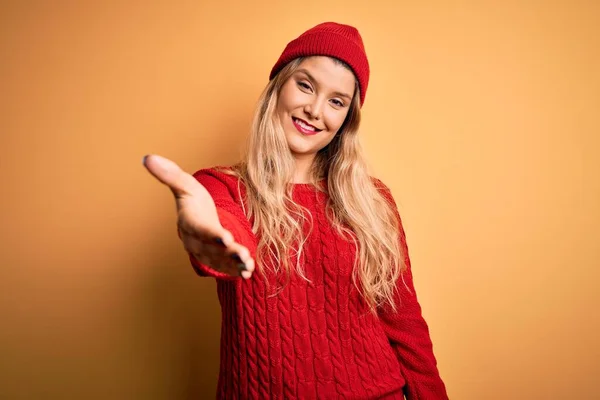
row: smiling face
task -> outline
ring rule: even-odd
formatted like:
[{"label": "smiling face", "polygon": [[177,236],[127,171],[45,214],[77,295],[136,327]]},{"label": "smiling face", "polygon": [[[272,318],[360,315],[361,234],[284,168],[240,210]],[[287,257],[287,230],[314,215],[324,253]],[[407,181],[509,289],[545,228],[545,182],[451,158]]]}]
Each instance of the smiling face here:
[{"label": "smiling face", "polygon": [[288,145],[297,162],[301,162],[306,165],[312,163],[318,151],[327,146],[332,140],[344,122],[349,110],[355,90],[356,80],[352,71],[329,57],[315,56],[303,60],[299,66],[281,88],[277,106],[277,113],[283,127]]}]

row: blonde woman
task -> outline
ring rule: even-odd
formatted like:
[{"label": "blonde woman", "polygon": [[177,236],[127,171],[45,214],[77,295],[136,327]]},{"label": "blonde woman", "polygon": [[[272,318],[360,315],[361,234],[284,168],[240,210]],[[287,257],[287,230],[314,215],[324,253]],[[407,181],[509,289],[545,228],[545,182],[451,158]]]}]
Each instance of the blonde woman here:
[{"label": "blonde woman", "polygon": [[360,111],[368,89],[369,67],[361,36],[354,27],[330,22],[317,25],[289,43],[272,69],[268,85],[260,97],[244,159],[234,166],[203,169],[190,176],[169,160],[156,155],[146,156],[143,162],[152,175],[172,189],[177,201],[179,234],[197,274],[215,278],[222,310],[221,356],[217,399],[399,399],[426,400],[448,399],[438,371],[427,326],[415,294],[403,227],[391,193],[381,181],[369,176],[359,142]]}]

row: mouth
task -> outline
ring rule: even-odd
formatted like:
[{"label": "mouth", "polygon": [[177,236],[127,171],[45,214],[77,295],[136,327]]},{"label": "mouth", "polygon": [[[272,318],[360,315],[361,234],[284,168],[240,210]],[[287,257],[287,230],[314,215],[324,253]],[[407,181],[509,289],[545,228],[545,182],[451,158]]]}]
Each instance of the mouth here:
[{"label": "mouth", "polygon": [[299,132],[305,135],[314,135],[323,130],[319,129],[309,124],[305,121],[301,119],[292,116],[292,120],[294,125]]}]

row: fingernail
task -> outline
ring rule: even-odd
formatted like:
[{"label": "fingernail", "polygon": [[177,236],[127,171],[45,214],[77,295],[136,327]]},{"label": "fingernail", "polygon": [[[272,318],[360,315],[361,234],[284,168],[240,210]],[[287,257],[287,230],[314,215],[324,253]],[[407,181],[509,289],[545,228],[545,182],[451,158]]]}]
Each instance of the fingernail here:
[{"label": "fingernail", "polygon": [[243,271],[242,270],[241,275],[244,279],[249,279],[252,275],[252,273],[248,271]]},{"label": "fingernail", "polygon": [[242,262],[241,258],[240,257],[237,253],[235,253],[231,255],[231,258],[236,261],[241,262]]},{"label": "fingernail", "polygon": [[142,164],[145,165],[147,157],[148,157],[148,155],[144,155],[143,157]]},{"label": "fingernail", "polygon": [[238,263],[237,266],[240,271],[246,271],[247,269],[245,264],[243,263]]},{"label": "fingernail", "polygon": [[220,238],[215,238],[214,241],[216,244],[223,245],[224,243],[222,239]]}]

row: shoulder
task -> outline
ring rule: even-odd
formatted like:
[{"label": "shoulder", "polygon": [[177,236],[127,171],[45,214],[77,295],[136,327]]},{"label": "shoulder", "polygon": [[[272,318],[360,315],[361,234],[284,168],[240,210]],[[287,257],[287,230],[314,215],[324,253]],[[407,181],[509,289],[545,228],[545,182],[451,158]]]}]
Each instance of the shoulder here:
[{"label": "shoulder", "polygon": [[395,200],[390,188],[383,182],[375,177],[371,177],[374,185],[387,203],[391,212],[397,219],[399,232],[401,237],[405,240],[405,233],[403,225],[403,221],[399,210],[398,205]]},{"label": "shoulder", "polygon": [[373,176],[370,176],[370,178],[374,186],[379,190],[385,190],[389,191],[389,189],[387,185],[382,181],[378,178]]},{"label": "shoulder", "polygon": [[389,201],[395,206],[395,202],[390,188],[381,180],[373,176],[370,176],[372,182],[374,186],[385,199]]},{"label": "shoulder", "polygon": [[212,177],[221,180],[227,181],[231,179],[235,179],[235,174],[233,166],[226,166],[216,165],[218,166],[206,167],[198,170],[192,175],[197,178]]},{"label": "shoulder", "polygon": [[241,182],[233,166],[214,166],[212,167],[204,168],[197,171],[193,174],[194,178],[199,182],[210,192],[225,190],[234,193],[238,191]]}]

